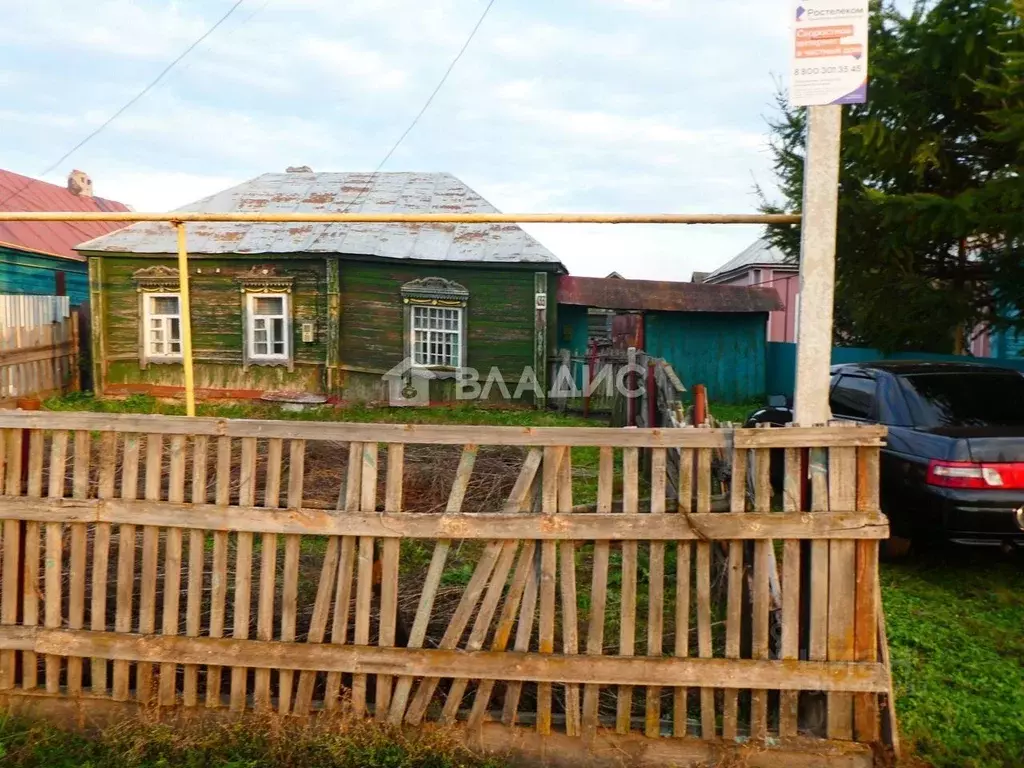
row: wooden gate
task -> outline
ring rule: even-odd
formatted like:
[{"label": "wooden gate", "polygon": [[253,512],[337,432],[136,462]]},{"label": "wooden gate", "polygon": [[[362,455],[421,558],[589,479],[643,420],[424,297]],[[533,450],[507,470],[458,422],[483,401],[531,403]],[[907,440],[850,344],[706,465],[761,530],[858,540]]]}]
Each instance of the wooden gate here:
[{"label": "wooden gate", "polygon": [[[878,510],[878,456],[884,430],[876,427],[755,430],[467,427],[320,423],[97,414],[3,412],[0,417],[4,495],[0,497],[0,700],[14,709],[52,715],[70,707],[87,719],[121,709],[268,710],[297,716],[328,709],[410,726],[448,723],[471,744],[602,764],[689,765],[734,755],[749,765],[871,765],[871,746],[879,742],[879,699],[890,679],[879,659],[877,545],[888,525]],[[721,451],[734,451],[734,475],[750,465],[754,482],[733,476],[729,512],[711,512],[711,496],[722,492],[711,465]],[[666,450],[679,449],[679,501],[666,502]],[[785,450],[786,484],[772,492],[768,471],[770,448]],[[826,719],[813,723],[803,701],[827,700]],[[651,473],[639,472],[639,450],[651,450]],[[813,447],[808,488],[799,467]],[[437,511],[430,505],[440,483],[446,498]]]}]

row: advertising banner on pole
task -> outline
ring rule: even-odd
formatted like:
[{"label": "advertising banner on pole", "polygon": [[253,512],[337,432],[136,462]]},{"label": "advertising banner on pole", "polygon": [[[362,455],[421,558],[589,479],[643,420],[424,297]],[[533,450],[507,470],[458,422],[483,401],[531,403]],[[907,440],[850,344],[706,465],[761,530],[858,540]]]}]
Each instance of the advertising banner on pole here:
[{"label": "advertising banner on pole", "polygon": [[868,71],[868,0],[794,0],[792,18],[790,100],[791,106],[816,106],[864,103],[867,99]]}]

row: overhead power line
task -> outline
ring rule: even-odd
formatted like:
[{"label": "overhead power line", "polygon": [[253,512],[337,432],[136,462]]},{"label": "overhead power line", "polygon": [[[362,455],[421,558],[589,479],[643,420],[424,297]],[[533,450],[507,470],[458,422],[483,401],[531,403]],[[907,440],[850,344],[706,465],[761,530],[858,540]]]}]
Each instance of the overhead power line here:
[{"label": "overhead power line", "polygon": [[[215,31],[242,5],[245,0],[237,0],[234,4],[208,29],[173,60],[145,87],[122,106],[105,121],[76,144],[42,172],[39,176],[45,176],[57,168],[67,159],[104,130],[119,117],[147,94],[151,90],[173,69],[187,56]],[[0,203],[0,208],[21,194],[31,185],[31,181],[21,187]]]},{"label": "overhead power line", "polygon": [[408,126],[401,134],[372,172],[370,184],[350,203],[341,212],[346,212],[362,200],[371,190],[375,181],[375,177],[414,128],[430,106],[446,82],[453,70],[468,48],[496,1],[497,0],[489,0],[478,20],[470,32],[466,40],[419,111],[414,117]]}]

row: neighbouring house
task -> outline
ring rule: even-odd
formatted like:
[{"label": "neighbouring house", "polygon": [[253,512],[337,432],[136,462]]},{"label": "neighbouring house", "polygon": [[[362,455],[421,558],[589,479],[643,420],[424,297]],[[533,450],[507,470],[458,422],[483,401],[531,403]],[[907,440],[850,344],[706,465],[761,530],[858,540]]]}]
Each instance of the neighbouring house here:
[{"label": "neighbouring house", "polygon": [[586,355],[591,339],[590,310],[599,309],[613,312],[613,336],[652,355],[670,361],[684,385],[705,384],[712,398],[721,402],[747,402],[766,393],[766,341],[764,328],[770,313],[781,310],[781,301],[773,288],[567,276],[558,277],[558,346],[577,358]]},{"label": "neighbouring house", "polygon": [[[356,401],[387,400],[394,377],[416,372],[429,379],[431,400],[451,398],[456,367],[469,366],[485,375],[496,366],[507,380],[517,382],[526,366],[536,368],[542,379],[552,325],[546,307],[554,305],[554,277],[566,271],[558,258],[517,225],[505,224],[278,223],[190,223],[187,228],[193,357],[197,392],[204,397],[253,398],[303,392]],[[77,250],[88,259],[95,316],[93,339],[97,389],[105,394],[146,393],[171,396],[183,390],[180,284],[174,228],[162,223],[141,223],[80,245]],[[460,180],[446,173],[315,173],[303,168],[290,172],[266,174],[184,207],[182,211],[285,213],[369,212],[382,213],[489,213],[497,210]]]},{"label": "neighbouring house", "polygon": [[[101,236],[123,227],[123,223],[90,221],[20,222],[0,222],[0,294],[67,295],[73,307],[88,302],[88,280],[86,259],[74,250],[76,245],[84,240]],[[102,212],[129,211],[129,207],[121,203],[96,197],[92,193],[92,182],[83,172],[75,170],[69,175],[67,188],[0,169],[0,211],[69,211]]]},{"label": "neighbouring house", "polygon": [[708,274],[703,274],[701,282],[709,284],[774,288],[781,301],[781,308],[770,313],[767,325],[767,340],[771,342],[795,342],[799,321],[799,296],[800,282],[798,265],[790,261],[784,252],[762,239],[757,241],[720,267]]}]

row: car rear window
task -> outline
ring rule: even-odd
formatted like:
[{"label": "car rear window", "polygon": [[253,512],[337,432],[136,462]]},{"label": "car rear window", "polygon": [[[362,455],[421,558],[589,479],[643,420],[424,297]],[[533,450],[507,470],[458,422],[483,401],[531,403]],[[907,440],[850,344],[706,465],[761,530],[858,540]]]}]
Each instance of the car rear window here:
[{"label": "car rear window", "polygon": [[902,383],[910,390],[910,405],[915,425],[923,427],[958,426],[1024,426],[1024,376],[1013,373],[932,373],[901,376]]}]

